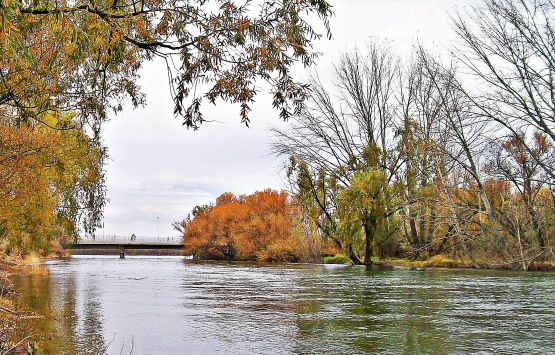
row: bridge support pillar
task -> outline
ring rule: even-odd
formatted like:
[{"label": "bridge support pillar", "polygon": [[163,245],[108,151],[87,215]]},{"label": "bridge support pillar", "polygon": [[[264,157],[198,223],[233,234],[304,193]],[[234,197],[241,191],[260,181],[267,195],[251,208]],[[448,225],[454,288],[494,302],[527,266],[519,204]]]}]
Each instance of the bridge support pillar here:
[{"label": "bridge support pillar", "polygon": [[125,257],[125,249],[124,247],[120,247],[119,252],[120,259],[124,259]]}]

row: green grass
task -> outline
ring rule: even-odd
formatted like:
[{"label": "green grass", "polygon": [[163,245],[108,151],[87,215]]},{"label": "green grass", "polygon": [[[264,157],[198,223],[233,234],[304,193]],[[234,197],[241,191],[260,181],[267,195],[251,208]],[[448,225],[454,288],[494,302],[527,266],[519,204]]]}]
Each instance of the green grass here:
[{"label": "green grass", "polygon": [[417,260],[413,261],[406,259],[389,258],[384,260],[380,260],[376,262],[376,264],[385,265],[395,266],[424,268],[468,268],[472,266],[469,262],[464,261],[454,260],[445,256],[441,255],[437,255],[423,260]]},{"label": "green grass", "polygon": [[343,255],[337,255],[333,256],[330,256],[324,257],[324,264],[345,264],[350,265],[351,263],[350,259],[347,257]]}]

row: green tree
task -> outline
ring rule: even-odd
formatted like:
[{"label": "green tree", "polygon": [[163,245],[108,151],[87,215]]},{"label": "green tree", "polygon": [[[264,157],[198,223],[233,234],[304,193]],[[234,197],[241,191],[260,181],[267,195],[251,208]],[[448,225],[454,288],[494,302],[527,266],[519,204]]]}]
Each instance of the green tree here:
[{"label": "green tree", "polygon": [[338,232],[346,245],[355,245],[355,250],[363,248],[364,264],[368,266],[372,263],[371,258],[373,254],[373,246],[377,236],[388,231],[383,227],[389,215],[386,198],[390,198],[388,181],[385,172],[379,168],[380,150],[374,146],[370,146],[365,149],[363,155],[367,166],[355,172],[348,187],[344,188],[337,196]]}]

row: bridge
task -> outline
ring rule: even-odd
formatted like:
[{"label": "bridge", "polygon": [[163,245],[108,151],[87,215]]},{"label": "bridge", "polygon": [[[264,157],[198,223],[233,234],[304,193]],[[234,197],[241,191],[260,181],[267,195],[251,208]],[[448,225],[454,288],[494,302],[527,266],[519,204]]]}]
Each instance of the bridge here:
[{"label": "bridge", "polygon": [[118,250],[120,258],[124,258],[127,250],[145,251],[148,250],[173,250],[175,251],[184,249],[181,238],[171,237],[162,237],[153,238],[143,237],[139,238],[134,236],[110,236],[106,237],[90,237],[82,238],[77,241],[64,244],[64,248],[68,250],[86,250],[95,253],[101,254],[100,251]]}]

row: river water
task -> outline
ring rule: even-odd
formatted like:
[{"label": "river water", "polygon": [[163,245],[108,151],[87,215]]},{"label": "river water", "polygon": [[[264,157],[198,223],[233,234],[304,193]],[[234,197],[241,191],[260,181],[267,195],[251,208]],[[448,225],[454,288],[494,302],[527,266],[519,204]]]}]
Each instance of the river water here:
[{"label": "river water", "polygon": [[19,276],[15,281],[26,306],[45,317],[34,322],[35,331],[44,335],[47,354],[252,354],[286,354],[433,353],[505,352],[516,353],[555,353],[555,273],[520,273],[504,271],[376,269],[368,271],[361,267],[310,265],[266,265],[231,263],[196,263],[177,257],[156,258],[130,257],[123,260],[112,257],[80,257],[46,262],[49,275]]}]

